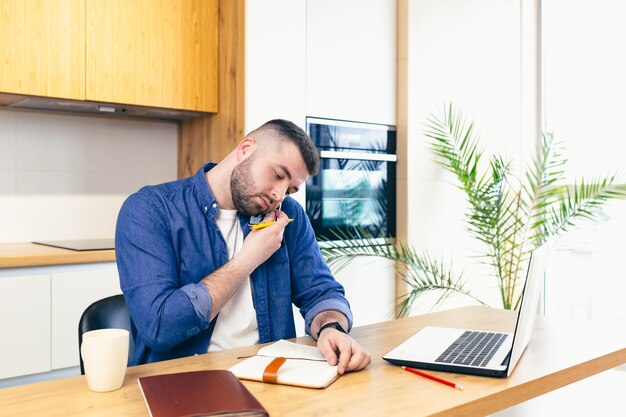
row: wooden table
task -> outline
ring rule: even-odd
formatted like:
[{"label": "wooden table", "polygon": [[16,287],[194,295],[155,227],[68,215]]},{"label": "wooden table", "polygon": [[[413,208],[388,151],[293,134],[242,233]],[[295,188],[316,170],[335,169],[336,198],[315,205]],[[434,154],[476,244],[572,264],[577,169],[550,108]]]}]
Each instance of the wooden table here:
[{"label": "wooden table", "polygon": [[[618,323],[566,322],[537,317],[533,338],[510,378],[503,379],[431,372],[463,385],[465,390],[461,391],[409,373],[382,360],[381,356],[425,325],[437,325],[506,331],[511,330],[515,317],[512,312],[481,307],[467,307],[355,328],[351,334],[372,353],[373,363],[364,371],[346,374],[324,390],[317,390],[244,381],[246,385],[273,416],[399,416],[474,416],[485,415],[511,406],[611,368],[626,363],[626,334]],[[84,377],[75,377],[0,390],[0,416],[148,416],[136,381],[139,376],[162,373],[227,368],[238,362],[237,357],[255,354],[259,346],[245,348],[202,355],[129,368],[122,389],[108,393],[94,393],[88,390]],[[588,336],[590,341],[571,346],[578,336]],[[298,342],[313,344],[309,337],[301,337]]]}]

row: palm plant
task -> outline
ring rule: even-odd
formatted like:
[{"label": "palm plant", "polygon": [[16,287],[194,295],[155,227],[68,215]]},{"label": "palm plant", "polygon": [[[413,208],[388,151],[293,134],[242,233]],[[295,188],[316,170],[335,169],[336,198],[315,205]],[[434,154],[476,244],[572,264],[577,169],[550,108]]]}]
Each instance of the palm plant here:
[{"label": "palm plant", "polygon": [[[441,114],[427,118],[425,134],[438,164],[452,173],[458,181],[458,187],[465,193],[467,200],[466,222],[469,233],[483,244],[484,252],[477,255],[479,261],[490,266],[498,287],[503,309],[517,309],[520,299],[521,271],[531,251],[546,241],[573,228],[583,219],[597,221],[602,215],[602,206],[609,200],[626,198],[626,184],[618,183],[615,174],[602,178],[582,179],[570,185],[565,184],[563,146],[555,141],[552,134],[543,134],[541,144],[520,178],[514,177],[511,162],[498,155],[490,156],[486,166],[473,123],[467,123],[461,113],[448,105]],[[469,289],[462,275],[454,276],[446,262],[431,259],[428,254],[421,254],[407,244],[387,238],[382,245],[379,239],[355,228],[350,231],[323,238],[322,252],[331,267],[339,271],[358,256],[378,256],[396,261],[396,275],[409,285],[409,291],[399,302],[397,316],[404,316],[409,313],[415,300],[424,293],[435,292],[439,295],[436,305],[451,295],[460,293],[486,304]]]}]

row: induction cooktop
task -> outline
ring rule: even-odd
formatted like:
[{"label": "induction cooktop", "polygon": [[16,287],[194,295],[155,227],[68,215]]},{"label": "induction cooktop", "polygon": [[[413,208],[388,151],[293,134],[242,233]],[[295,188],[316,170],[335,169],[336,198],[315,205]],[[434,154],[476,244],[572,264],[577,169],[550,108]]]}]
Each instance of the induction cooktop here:
[{"label": "induction cooktop", "polygon": [[42,245],[71,250],[78,251],[103,250],[110,250],[115,248],[114,239],[110,238],[111,239],[89,239],[69,240],[47,241],[36,241],[31,243]]}]

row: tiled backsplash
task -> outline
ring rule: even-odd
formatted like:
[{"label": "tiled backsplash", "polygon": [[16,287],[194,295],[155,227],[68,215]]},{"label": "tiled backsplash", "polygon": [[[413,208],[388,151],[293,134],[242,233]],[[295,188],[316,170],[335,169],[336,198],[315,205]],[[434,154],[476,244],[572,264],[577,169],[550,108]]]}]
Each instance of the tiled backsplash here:
[{"label": "tiled backsplash", "polygon": [[178,126],[176,122],[140,120],[18,110],[0,108],[0,243],[42,240],[112,237],[119,208],[126,197],[144,185],[174,180],[176,176]]}]

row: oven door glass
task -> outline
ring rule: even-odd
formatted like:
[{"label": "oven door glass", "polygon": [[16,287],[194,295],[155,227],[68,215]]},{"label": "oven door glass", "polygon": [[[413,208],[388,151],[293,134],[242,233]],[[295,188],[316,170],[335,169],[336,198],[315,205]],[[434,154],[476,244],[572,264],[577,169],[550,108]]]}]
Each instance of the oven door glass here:
[{"label": "oven door glass", "polygon": [[322,158],[319,174],[308,179],[306,190],[307,200],[306,209],[317,237],[334,238],[333,232],[349,233],[355,227],[364,229],[374,237],[391,236],[395,235],[395,162],[357,159]]}]

